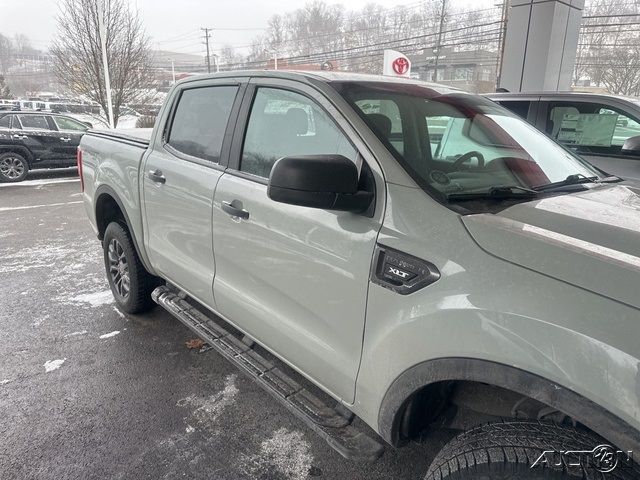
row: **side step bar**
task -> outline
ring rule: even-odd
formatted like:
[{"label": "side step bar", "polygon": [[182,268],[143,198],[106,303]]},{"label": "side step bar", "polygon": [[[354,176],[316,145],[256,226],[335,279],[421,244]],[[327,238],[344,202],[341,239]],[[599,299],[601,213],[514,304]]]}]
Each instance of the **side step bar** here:
[{"label": "side step bar", "polygon": [[331,447],[346,458],[363,461],[372,461],[380,457],[385,449],[382,443],[354,427],[349,419],[342,415],[334,408],[325,404],[322,400],[294,380],[248,345],[226,330],[212,318],[204,314],[179,295],[164,285],[155,289],[152,294],[153,300],[179,320],[228,360],[255,381],[289,410],[328,442]]}]

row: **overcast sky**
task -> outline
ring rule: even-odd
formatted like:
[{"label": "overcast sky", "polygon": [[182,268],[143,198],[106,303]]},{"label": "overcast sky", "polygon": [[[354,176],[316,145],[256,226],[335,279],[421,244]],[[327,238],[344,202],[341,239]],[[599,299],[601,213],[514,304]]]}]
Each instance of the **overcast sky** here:
[{"label": "overcast sky", "polygon": [[[230,44],[242,50],[258,34],[265,28],[268,20],[272,15],[285,13],[299,8],[304,4],[303,0],[131,0],[131,5],[139,10],[148,33],[153,39],[153,48],[201,55],[205,51],[202,42],[200,27],[209,27],[220,30],[213,30],[213,47],[214,51],[224,44]],[[57,0],[0,0],[0,33],[11,36],[17,33],[24,33],[30,38],[34,47],[45,50],[56,32],[55,20],[58,13]],[[449,0],[454,4],[483,8],[494,3],[490,0]],[[327,4],[341,3],[351,9],[359,9],[373,0],[359,0],[335,1],[327,0]],[[388,7],[400,5],[415,5],[417,0],[374,0],[373,2]]]}]

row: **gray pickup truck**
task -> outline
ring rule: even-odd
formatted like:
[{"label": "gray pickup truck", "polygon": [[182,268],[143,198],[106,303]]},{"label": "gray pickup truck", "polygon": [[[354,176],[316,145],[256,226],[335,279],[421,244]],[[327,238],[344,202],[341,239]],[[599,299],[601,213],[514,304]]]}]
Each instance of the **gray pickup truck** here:
[{"label": "gray pickup truck", "polygon": [[91,131],[83,137],[78,156],[87,214],[103,246],[107,277],[119,308],[133,314],[161,305],[281,402],[345,457],[374,461],[388,445],[399,447],[442,427],[458,431],[423,474],[427,480],[640,478],[633,452],[640,452],[640,191],[602,174],[512,113],[490,100],[436,84],[368,75],[263,71],[229,73],[185,79],[173,87],[152,131],[117,133]]}]

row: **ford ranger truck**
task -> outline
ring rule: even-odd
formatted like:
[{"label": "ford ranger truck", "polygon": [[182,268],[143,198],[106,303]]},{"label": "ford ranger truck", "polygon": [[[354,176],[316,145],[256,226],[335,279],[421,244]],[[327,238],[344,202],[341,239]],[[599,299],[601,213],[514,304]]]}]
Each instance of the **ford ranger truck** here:
[{"label": "ford ranger truck", "polygon": [[277,399],[345,457],[373,462],[389,446],[398,448],[443,427],[458,432],[424,472],[415,472],[427,480],[640,479],[640,470],[632,455],[640,455],[640,191],[602,173],[504,108],[487,99],[444,86],[406,79],[332,72],[304,73],[265,71],[196,76],[178,82],[170,92],[153,129],[125,132],[88,131],[77,152],[87,215],[103,247],[106,274],[118,308],[129,313],[143,312],[159,304]]}]

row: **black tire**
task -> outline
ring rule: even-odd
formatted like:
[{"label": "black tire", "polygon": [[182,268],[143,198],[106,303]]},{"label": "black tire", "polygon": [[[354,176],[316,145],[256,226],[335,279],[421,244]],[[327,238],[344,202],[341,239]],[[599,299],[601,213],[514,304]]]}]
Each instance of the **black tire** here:
[{"label": "black tire", "polygon": [[151,298],[151,292],[160,284],[160,280],[145,269],[139,257],[126,227],[116,222],[112,222],[106,228],[103,240],[104,259],[106,272],[110,287],[115,300],[120,310],[127,313],[141,313],[152,309],[156,305]]},{"label": "black tire", "polygon": [[[589,453],[584,455],[583,467],[567,465],[575,462],[575,457],[565,457],[565,465],[555,466],[561,462],[560,454],[551,453],[540,458],[544,451],[562,452],[571,451],[591,451],[600,445],[610,445],[607,441],[587,431],[567,426],[531,421],[505,421],[476,427],[459,435],[446,444],[433,461],[424,480],[626,480],[637,480],[640,476],[640,469],[637,464],[627,461],[627,455],[621,455],[617,467],[608,473],[603,473],[596,468],[595,461]],[[532,468],[537,459],[537,465]]]},{"label": "black tire", "polygon": [[0,182],[10,183],[23,181],[26,178],[29,171],[29,165],[26,159],[20,154],[12,152],[6,152],[1,154],[0,155]]}]

